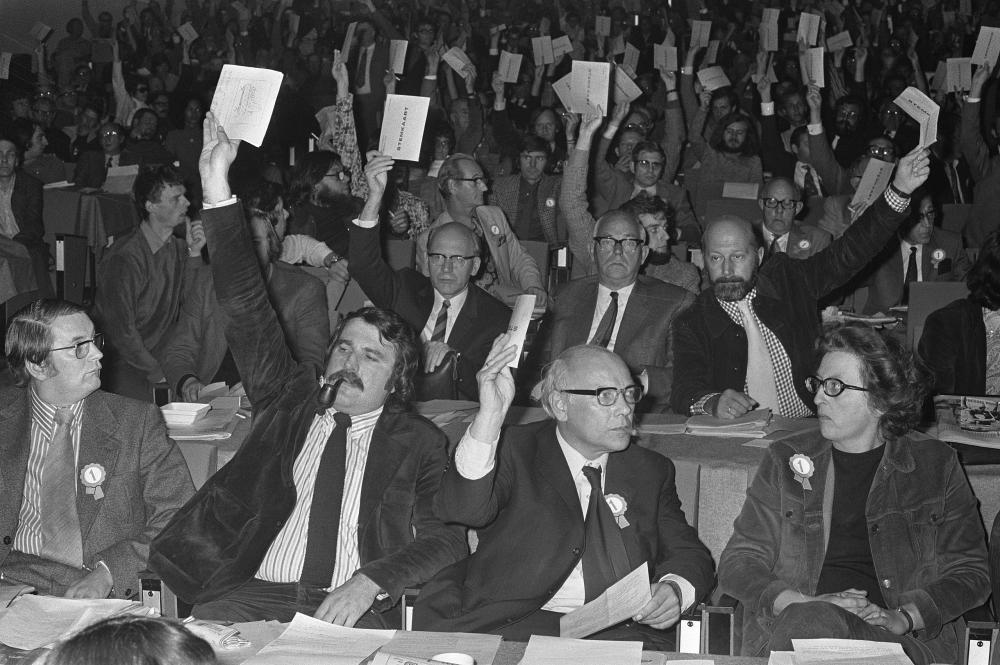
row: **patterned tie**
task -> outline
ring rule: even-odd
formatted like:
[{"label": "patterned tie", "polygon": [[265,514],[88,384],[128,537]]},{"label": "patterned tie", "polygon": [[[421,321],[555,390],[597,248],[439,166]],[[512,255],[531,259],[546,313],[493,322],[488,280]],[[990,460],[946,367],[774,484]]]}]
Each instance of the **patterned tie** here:
[{"label": "patterned tie", "polygon": [[324,449],[316,475],[310,512],[305,556],[300,580],[301,584],[321,588],[330,586],[336,559],[341,509],[345,480],[347,434],[351,424],[351,416],[338,412],[333,415],[335,426]]},{"label": "patterned tie", "polygon": [[908,304],[909,292],[911,283],[918,281],[918,271],[916,254],[917,250],[917,246],[911,246],[904,278],[903,292],[901,302],[904,305]]},{"label": "patterned tie", "polygon": [[591,339],[590,344],[595,344],[602,347],[607,348],[611,340],[612,334],[617,317],[618,311],[618,292],[610,292],[611,301],[600,322],[597,330],[593,338]]},{"label": "patterned tie", "polygon": [[446,298],[442,303],[433,330],[430,341],[435,342],[445,342],[448,313],[450,305],[450,301]]},{"label": "patterned tie", "polygon": [[72,441],[72,422],[75,414],[68,408],[56,409],[53,435],[43,463],[41,495],[42,558],[66,564],[78,569],[83,563],[82,539],[76,503],[76,469],[75,454]]},{"label": "patterned tie", "polygon": [[759,325],[750,307],[749,300],[745,298],[737,303],[747,338],[747,360],[746,381],[749,394],[763,408],[770,408],[776,413],[780,413],[780,406],[774,372],[774,368],[770,353]]},{"label": "patterned tie", "polygon": [[766,252],[765,259],[770,257],[777,253],[781,252],[779,241],[779,236],[774,235],[772,240]]},{"label": "patterned tie", "polygon": [[585,466],[581,469],[592,487],[585,522],[585,549],[582,559],[582,566],[585,588],[585,601],[589,602],[597,597],[609,587],[630,572],[629,561],[619,527],[605,499],[601,484],[601,468]]}]

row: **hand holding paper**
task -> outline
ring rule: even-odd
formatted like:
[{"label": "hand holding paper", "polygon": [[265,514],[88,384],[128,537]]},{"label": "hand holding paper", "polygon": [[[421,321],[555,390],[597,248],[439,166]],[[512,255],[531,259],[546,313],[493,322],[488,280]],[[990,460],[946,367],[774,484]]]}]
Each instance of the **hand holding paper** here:
[{"label": "hand holding paper", "polygon": [[507,332],[510,337],[510,343],[517,347],[518,353],[507,366],[517,368],[530,322],[536,299],[535,294],[523,294],[517,297],[512,313]]},{"label": "hand holding paper", "polygon": [[381,133],[379,143],[379,152],[396,159],[418,161],[430,100],[427,96],[386,95]]},{"label": "hand holding paper", "polygon": [[939,112],[939,106],[922,92],[915,87],[909,86],[894,100],[896,105],[918,122],[920,126],[920,134],[919,147],[925,148],[933,144],[937,137],[937,127]]},{"label": "hand holding paper", "polygon": [[283,77],[281,72],[265,69],[225,64],[222,70],[211,105],[211,109],[219,123],[226,131],[231,139],[244,140],[259,148],[267,130]]}]

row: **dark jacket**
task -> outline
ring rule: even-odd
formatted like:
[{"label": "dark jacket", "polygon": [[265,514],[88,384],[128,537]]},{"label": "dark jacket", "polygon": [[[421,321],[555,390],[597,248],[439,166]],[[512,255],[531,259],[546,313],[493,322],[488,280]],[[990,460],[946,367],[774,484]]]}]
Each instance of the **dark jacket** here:
[{"label": "dark jacket", "polygon": [[919,355],[928,364],[934,375],[934,394],[986,395],[985,375],[986,367],[986,335],[981,306],[968,299],[959,299],[933,312],[927,317],[918,348]]},{"label": "dark jacket", "polygon": [[[229,318],[226,335],[254,410],[253,428],[236,456],[201,488],[154,542],[149,564],[184,601],[197,603],[215,599],[250,580],[297,501],[291,470],[316,414],[317,374],[314,365],[293,363],[265,289],[240,206],[235,204],[202,212],[210,247],[217,299]],[[446,436],[425,418],[386,408],[375,425],[362,484],[358,525],[359,570],[390,595],[374,607],[383,612],[395,604],[406,586],[421,583],[468,552],[459,529],[444,526],[431,507],[446,463]]]}]

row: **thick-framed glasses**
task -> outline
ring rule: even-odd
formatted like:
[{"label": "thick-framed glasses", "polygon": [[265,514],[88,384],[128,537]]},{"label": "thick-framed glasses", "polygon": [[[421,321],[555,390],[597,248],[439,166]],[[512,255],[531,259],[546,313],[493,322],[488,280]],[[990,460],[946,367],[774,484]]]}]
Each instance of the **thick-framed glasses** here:
[{"label": "thick-framed glasses", "polygon": [[623,253],[630,254],[637,252],[645,243],[644,240],[636,238],[622,238],[620,239],[608,236],[594,237],[595,246],[601,251],[609,254],[615,251],[616,248],[620,248]]},{"label": "thick-framed glasses", "polygon": [[633,384],[622,388],[608,387],[603,387],[592,389],[560,389],[561,392],[578,395],[593,396],[601,406],[611,406],[617,402],[619,395],[622,396],[627,404],[633,405],[637,403],[642,399],[643,393],[643,386]]},{"label": "thick-framed glasses", "polygon": [[885,160],[885,158],[894,159],[895,157],[895,149],[891,147],[869,146],[868,151],[870,156]]},{"label": "thick-framed glasses", "polygon": [[664,163],[655,161],[646,160],[635,160],[635,164],[639,167],[653,170],[658,171],[664,169]]},{"label": "thick-framed glasses", "polygon": [[488,180],[485,176],[480,176],[471,177],[463,178],[453,178],[453,180],[464,182],[473,182],[479,185],[488,186]]},{"label": "thick-framed glasses", "polygon": [[89,345],[92,345],[99,351],[103,350],[104,342],[104,333],[95,333],[94,338],[81,341],[71,345],[49,349],[50,352],[73,349],[76,359],[82,359],[86,358],[89,352]]},{"label": "thick-framed glasses", "polygon": [[795,208],[801,201],[797,200],[779,200],[773,197],[762,198],[761,201],[766,208],[774,209],[780,207],[787,210]]},{"label": "thick-framed glasses", "polygon": [[438,253],[428,253],[428,259],[429,263],[434,266],[441,266],[448,262],[454,267],[460,269],[464,269],[468,263],[478,257],[474,256],[448,255]]},{"label": "thick-framed glasses", "polygon": [[344,181],[350,178],[350,174],[345,170],[341,170],[339,171],[327,172],[324,177],[336,177],[339,181]]},{"label": "thick-framed glasses", "polygon": [[846,389],[868,392],[868,388],[846,384],[841,380],[834,378],[822,378],[815,376],[810,376],[805,379],[805,385],[807,389],[811,394],[815,395],[821,387],[826,395],[830,397],[834,397],[838,396]]}]

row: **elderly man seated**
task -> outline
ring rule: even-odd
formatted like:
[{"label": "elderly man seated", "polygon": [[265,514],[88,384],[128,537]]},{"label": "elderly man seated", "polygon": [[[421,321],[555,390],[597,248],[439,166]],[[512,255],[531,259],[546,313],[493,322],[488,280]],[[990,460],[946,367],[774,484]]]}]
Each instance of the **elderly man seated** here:
[{"label": "elderly man seated", "polygon": [[454,461],[447,470],[434,505],[443,519],[479,529],[479,547],[473,555],[447,568],[422,589],[414,615],[416,629],[494,633],[522,642],[532,635],[559,635],[559,618],[596,597],[633,570],[642,566],[650,581],[651,600],[632,619],[592,635],[596,639],[642,640],[648,648],[667,650],[673,647],[673,636],[663,632],[710,589],[713,580],[711,555],[685,520],[674,482],[675,469],[669,459],[630,442],[635,431],[634,409],[643,394],[625,363],[614,353],[591,345],[568,348],[547,368],[540,393],[549,420],[500,430],[515,391],[508,364],[517,355],[508,335],[499,336],[479,376],[481,408],[457,448]]},{"label": "elderly man seated", "polygon": [[427,245],[429,278],[409,268],[393,272],[382,256],[378,220],[378,214],[393,159],[372,152],[365,173],[369,187],[369,195],[361,214],[352,226],[349,257],[350,273],[376,306],[391,309],[401,315],[420,335],[423,346],[422,370],[426,376],[448,367],[448,355],[454,356],[454,375],[418,383],[417,398],[423,400],[456,396],[470,400],[479,399],[475,375],[485,359],[493,339],[505,330],[510,318],[510,309],[470,281],[481,267],[480,244],[472,230],[456,221],[437,226],[430,231]]},{"label": "elderly man seated", "polygon": [[803,259],[813,255],[830,245],[832,239],[829,233],[814,226],[805,225],[795,219],[803,208],[802,191],[791,179],[776,177],[768,181],[761,190],[758,201],[762,216],[760,227],[766,253],[770,255],[776,252],[783,252],[792,258]]}]

